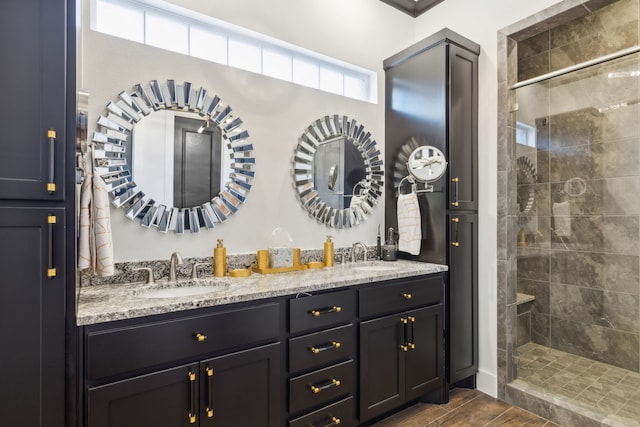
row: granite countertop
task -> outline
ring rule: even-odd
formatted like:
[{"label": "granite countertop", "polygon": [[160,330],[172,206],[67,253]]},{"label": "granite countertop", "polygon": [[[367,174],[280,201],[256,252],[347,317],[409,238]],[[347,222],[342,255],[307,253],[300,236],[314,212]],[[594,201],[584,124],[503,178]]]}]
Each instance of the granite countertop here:
[{"label": "granite countertop", "polygon": [[[78,292],[77,313],[77,325],[86,325],[219,305],[336,288],[398,278],[409,277],[447,271],[449,267],[445,265],[399,260],[394,262],[367,262],[349,263],[333,267],[264,275],[253,273],[248,277],[240,278],[221,277],[217,278],[209,276],[197,279],[180,279],[176,284],[169,284],[164,280],[156,281],[156,284],[135,283],[81,287]],[[211,291],[190,296],[150,297],[144,294],[161,289],[173,289],[177,287],[194,287],[211,286]]]}]

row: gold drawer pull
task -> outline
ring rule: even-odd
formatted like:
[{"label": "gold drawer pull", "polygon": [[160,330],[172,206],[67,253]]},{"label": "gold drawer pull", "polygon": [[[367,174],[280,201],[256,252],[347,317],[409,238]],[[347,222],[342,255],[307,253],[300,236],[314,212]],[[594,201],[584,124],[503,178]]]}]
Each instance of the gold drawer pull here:
[{"label": "gold drawer pull", "polygon": [[330,378],[332,379],[328,382],[324,384],[320,385],[310,385],[309,387],[311,391],[315,394],[316,394],[323,390],[333,387],[337,387],[341,385],[341,381],[334,378]]},{"label": "gold drawer pull", "polygon": [[314,354],[317,354],[324,351],[335,348],[335,349],[339,349],[341,347],[341,343],[336,341],[332,341],[332,342],[328,344],[321,347],[318,347],[314,346],[310,347],[310,351]]},{"label": "gold drawer pull", "polygon": [[188,419],[190,424],[194,424],[197,422],[196,409],[196,373],[191,371],[188,372],[188,377],[190,385],[189,392],[189,408]]},{"label": "gold drawer pull", "polygon": [[455,184],[454,197],[454,201],[450,204],[454,207],[458,207],[459,205],[459,177],[455,177],[450,180]]},{"label": "gold drawer pull", "polygon": [[402,293],[402,296],[406,299],[410,299],[412,298],[412,294],[408,293]]},{"label": "gold drawer pull", "polygon": [[[409,334],[410,330],[413,337],[413,324],[415,321],[415,317],[411,316],[405,317],[399,318],[402,325],[402,342],[400,345],[400,347],[403,352],[407,352],[411,348],[412,350],[416,346],[412,343],[413,339],[409,340]],[[408,324],[411,323],[411,326]]]},{"label": "gold drawer pull", "polygon": [[[339,425],[341,422],[340,418],[338,418],[334,416],[332,416],[329,423],[321,427],[330,427]],[[315,427],[315,425],[310,426],[313,427]]]},{"label": "gold drawer pull", "polygon": [[53,129],[49,129],[47,132],[47,136],[49,148],[49,162],[48,181],[46,187],[48,193],[52,194],[56,192],[55,173],[55,167],[56,163],[55,154],[55,148],[57,136],[57,132]]},{"label": "gold drawer pull", "polygon": [[334,313],[338,313],[342,311],[342,308],[339,306],[334,306],[326,308],[311,310],[311,312],[310,312],[314,317],[318,317],[322,314],[326,314],[334,312]]},{"label": "gold drawer pull", "polygon": [[206,414],[208,418],[213,418],[214,414],[213,405],[213,381],[214,369],[210,367],[206,367],[205,370],[207,377],[207,404],[205,410]]},{"label": "gold drawer pull", "polygon": [[201,333],[196,333],[194,336],[197,341],[200,342],[204,342],[207,338],[207,336]]},{"label": "gold drawer pull", "polygon": [[451,243],[453,247],[459,247],[460,245],[460,243],[456,241],[455,241]]}]

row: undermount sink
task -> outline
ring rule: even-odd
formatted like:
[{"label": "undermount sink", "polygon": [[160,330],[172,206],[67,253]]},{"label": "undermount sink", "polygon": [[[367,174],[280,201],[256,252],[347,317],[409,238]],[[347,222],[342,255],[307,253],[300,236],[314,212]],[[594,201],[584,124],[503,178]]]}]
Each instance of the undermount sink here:
[{"label": "undermount sink", "polygon": [[363,266],[356,266],[352,267],[353,270],[367,272],[375,272],[390,271],[395,270],[398,268],[394,266],[380,265],[365,265]]},{"label": "undermount sink", "polygon": [[174,298],[190,296],[196,296],[214,292],[225,289],[227,287],[223,285],[205,285],[201,286],[195,286],[175,287],[155,289],[142,292],[137,296],[148,298]]}]

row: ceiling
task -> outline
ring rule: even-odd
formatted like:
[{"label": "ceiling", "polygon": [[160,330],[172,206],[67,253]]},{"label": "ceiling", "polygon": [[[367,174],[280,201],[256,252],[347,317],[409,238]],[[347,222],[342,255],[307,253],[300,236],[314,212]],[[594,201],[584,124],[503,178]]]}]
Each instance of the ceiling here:
[{"label": "ceiling", "polygon": [[381,0],[381,1],[394,7],[408,14],[413,17],[417,17],[418,16],[445,0]]}]

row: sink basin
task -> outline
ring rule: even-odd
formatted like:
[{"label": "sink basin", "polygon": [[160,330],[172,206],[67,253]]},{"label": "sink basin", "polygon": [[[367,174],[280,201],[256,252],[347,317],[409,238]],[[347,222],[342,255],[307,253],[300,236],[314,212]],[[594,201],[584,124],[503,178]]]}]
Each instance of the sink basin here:
[{"label": "sink basin", "polygon": [[137,296],[148,298],[177,298],[181,297],[202,295],[225,289],[227,288],[223,285],[209,285],[207,286],[197,286],[175,287],[157,289],[145,291],[139,294]]},{"label": "sink basin", "polygon": [[397,270],[397,267],[392,266],[380,265],[366,265],[364,266],[358,266],[352,267],[353,270],[365,272],[377,272],[388,271]]}]

